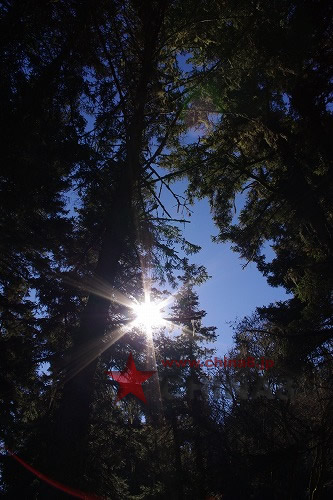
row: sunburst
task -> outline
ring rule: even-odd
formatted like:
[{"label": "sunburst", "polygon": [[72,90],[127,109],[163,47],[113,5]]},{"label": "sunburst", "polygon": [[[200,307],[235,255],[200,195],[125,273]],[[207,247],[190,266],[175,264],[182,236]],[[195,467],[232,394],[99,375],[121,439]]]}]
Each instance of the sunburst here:
[{"label": "sunburst", "polygon": [[146,292],[144,302],[138,303],[131,306],[134,312],[136,317],[133,323],[133,326],[140,327],[145,330],[147,334],[150,334],[153,328],[159,328],[165,325],[165,320],[162,315],[162,309],[166,306],[166,301],[156,303],[158,302],[151,301],[150,294]]}]

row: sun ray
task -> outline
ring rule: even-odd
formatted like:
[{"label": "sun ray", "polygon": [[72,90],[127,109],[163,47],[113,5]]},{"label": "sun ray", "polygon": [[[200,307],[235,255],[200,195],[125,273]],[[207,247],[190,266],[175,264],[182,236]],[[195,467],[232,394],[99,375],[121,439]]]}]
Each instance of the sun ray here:
[{"label": "sun ray", "polygon": [[122,325],[100,338],[92,340],[81,349],[62,370],[66,375],[61,383],[65,384],[85,368],[110,347],[129,331],[124,325]]},{"label": "sun ray", "polygon": [[[156,358],[153,337],[153,329],[160,328],[169,324],[175,327],[179,326],[172,321],[172,318],[163,317],[162,312],[170,303],[174,298],[174,294],[170,294],[167,298],[159,302],[151,301],[151,279],[143,279],[144,301],[141,303],[136,300],[132,300],[127,297],[100,278],[87,278],[82,281],[78,281],[68,278],[64,280],[67,284],[101,297],[124,306],[133,312],[136,317],[124,320],[122,326],[114,329],[110,332],[97,339],[93,339],[80,349],[70,361],[67,365],[58,370],[64,374],[63,384],[69,381],[133,328],[139,328],[144,331],[147,339],[147,362],[153,363],[153,369],[157,370]],[[162,411],[162,407],[161,392],[159,382],[155,381],[154,386],[156,391],[159,395],[159,410]]]},{"label": "sun ray", "polygon": [[113,287],[105,281],[100,278],[96,277],[88,277],[81,281],[77,280],[67,277],[66,276],[63,280],[66,284],[104,298],[129,308],[135,303],[119,291]]},{"label": "sun ray", "polygon": [[[161,391],[159,375],[158,374],[159,372],[156,360],[156,355],[153,337],[152,335],[147,335],[147,349],[146,364],[147,370],[153,370],[157,372],[157,376],[152,378],[150,382],[150,386],[147,387],[147,400],[150,401],[150,408],[151,406],[160,421],[163,417],[163,403]],[[150,396],[148,400],[149,394]]]},{"label": "sun ray", "polygon": [[164,322],[161,311],[163,304],[159,303],[151,302],[149,296],[146,296],[144,302],[132,306],[133,311],[136,315],[135,324],[142,327],[146,329],[147,333],[151,334],[151,330],[155,327],[159,327],[163,326]]}]

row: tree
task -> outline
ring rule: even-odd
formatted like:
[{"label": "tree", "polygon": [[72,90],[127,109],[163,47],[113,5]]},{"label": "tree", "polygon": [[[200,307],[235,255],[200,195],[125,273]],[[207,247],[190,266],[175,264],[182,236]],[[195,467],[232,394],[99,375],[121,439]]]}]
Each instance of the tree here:
[{"label": "tree", "polygon": [[[179,175],[187,175],[190,181],[189,196],[209,197],[214,219],[220,231],[216,241],[232,241],[234,249],[248,262],[254,261],[272,286],[283,286],[296,297],[289,304],[294,313],[292,329],[301,334],[302,330],[312,331],[315,337],[324,340],[331,336],[332,244],[331,206],[332,190],[331,162],[332,152],[327,132],[332,124],[331,52],[326,42],[328,33],[332,32],[329,2],[281,2],[272,12],[271,4],[263,2],[234,4],[227,2],[222,7],[212,2],[211,7],[218,15],[217,22],[203,25],[197,44],[192,48],[193,64],[211,68],[210,72],[195,91],[219,113],[217,122],[197,144],[181,147],[166,159],[166,165]],[[245,201],[236,223],[232,223],[236,197],[241,195]],[[275,255],[272,261],[266,260],[263,248],[265,244],[273,248]],[[193,78],[197,74],[194,65]]]},{"label": "tree", "polygon": [[[78,217],[69,221],[62,213],[59,231],[66,227],[61,243],[54,251],[45,272],[34,275],[28,284],[36,287],[38,300],[43,309],[43,317],[39,319],[42,342],[38,345],[39,353],[43,344],[43,360],[51,363],[52,403],[49,409],[45,400],[42,421],[32,437],[47,436],[48,445],[28,453],[38,468],[51,471],[58,480],[81,488],[88,446],[90,408],[94,400],[94,376],[98,367],[99,349],[90,360],[76,367],[77,361],[91,345],[101,343],[108,327],[124,320],[124,313],[111,306],[110,296],[117,286],[128,295],[142,293],[142,266],[155,264],[160,274],[172,278],[172,269],[181,269],[185,262],[172,247],[178,241],[189,254],[197,248],[182,239],[179,228],[172,226],[172,219],[156,193],[156,187],[167,189],[175,198],[180,209],[185,205],[158,172],[158,161],[164,149],[184,127],[178,120],[183,106],[182,82],[174,48],[169,47],[185,28],[178,15],[181,8],[177,3],[152,1],[144,5],[133,2],[105,2],[97,8],[74,2],[69,6],[60,1],[49,5],[47,15],[51,21],[45,26],[32,5],[30,14],[13,4],[4,9],[4,24],[27,17],[32,19],[26,38],[36,49],[17,61],[21,73],[26,74],[27,86],[33,85],[35,74],[43,73],[34,88],[34,95],[47,96],[47,106],[38,107],[42,122],[54,111],[51,105],[56,102],[73,141],[68,146],[69,157],[66,171],[59,170],[45,180],[55,189],[52,219],[54,225],[65,205],[60,201],[61,191],[72,188],[77,190],[82,202]],[[47,127],[44,132],[54,147],[55,165],[65,164],[61,147],[62,136],[52,137]],[[36,212],[45,210],[53,195],[49,191],[44,199],[37,201]],[[49,60],[54,35],[58,42],[56,54]],[[68,289],[68,283],[80,282],[81,292]],[[89,295],[82,290],[82,279],[92,278],[87,286]],[[84,39],[75,35],[85,25]],[[35,148],[36,140],[32,135],[28,144]],[[46,492],[50,497],[58,494],[51,490]],[[156,138],[160,142],[156,148],[152,143]],[[33,99],[28,103],[34,114]],[[39,190],[42,182],[38,179],[36,185]],[[19,172],[19,179],[23,186],[23,176]],[[126,282],[134,278],[133,287]],[[36,248],[32,241],[31,252]]]},{"label": "tree", "polygon": [[176,495],[182,499],[184,495],[197,494],[202,498],[209,486],[206,477],[206,449],[205,445],[206,431],[205,427],[209,416],[208,402],[205,397],[204,385],[208,380],[207,375],[200,366],[195,366],[195,362],[213,353],[214,349],[202,346],[216,340],[215,327],[206,327],[200,324],[207,312],[199,309],[198,295],[194,289],[195,284],[202,283],[203,279],[200,275],[196,278],[195,273],[195,266],[188,266],[184,274],[181,278],[182,286],[176,294],[171,317],[173,322],[182,326],[180,335],[173,340],[163,335],[156,341],[157,354],[160,364],[167,364],[167,360],[180,360],[174,362],[172,366],[165,367],[159,374],[166,425],[171,427],[175,452],[174,457],[174,467],[176,471]]},{"label": "tree", "polygon": [[[55,6],[49,3],[44,10],[38,9],[29,2],[20,5],[16,2],[6,2],[1,9],[2,54],[1,107],[3,119],[1,129],[3,163],[1,175],[1,262],[0,266],[1,286],[1,352],[3,356],[2,386],[4,390],[1,400],[5,407],[1,424],[1,437],[10,448],[24,441],[31,433],[32,423],[44,409],[40,399],[48,392],[38,374],[38,368],[45,355],[46,338],[42,330],[38,306],[34,299],[37,283],[55,273],[54,261],[62,262],[64,258],[64,245],[69,243],[73,222],[67,216],[64,194],[69,188],[73,166],[83,155],[77,140],[77,133],[85,127],[82,119],[73,109],[71,115],[63,111],[70,108],[68,97],[70,84],[62,78],[64,66],[72,72],[72,83],[77,84],[76,60],[71,57],[69,46],[81,42],[78,27],[86,15],[84,9],[79,9],[75,23],[72,16],[60,8],[55,16]],[[72,91],[70,95],[74,103],[78,94]]]},{"label": "tree", "polygon": [[[4,387],[1,426],[4,442],[35,468],[70,487],[114,498],[170,498],[176,495],[202,498],[214,491],[230,498],[290,496],[328,497],[331,454],[331,290],[332,286],[331,167],[332,77],[331,50],[327,40],[332,33],[332,7],[327,1],[219,2],[104,0],[96,4],[62,0],[48,3],[43,11],[32,3],[7,2],[1,6],[3,119],[2,129],[4,168],[1,177],[1,227],[4,233],[1,277],[1,359],[11,360],[1,374]],[[234,356],[263,355],[276,360],[276,367],[266,374],[216,368],[213,381],[202,368],[167,366],[159,375],[173,374],[168,391],[176,398],[164,401],[164,420],[155,404],[145,407],[131,396],[114,406],[116,388],[103,372],[111,368],[122,369],[131,350],[140,370],[152,359],[149,343],[140,329],[131,328],[133,303],[148,294],[157,297],[156,284],[183,284],[173,309],[174,321],[184,328],[174,341],[162,332],[155,340],[157,359],[201,358],[207,353],[200,342],[215,339],[214,328],[203,327],[199,321],[203,317],[193,285],[205,279],[205,269],[190,265],[187,256],[199,249],[183,239],[178,223],[187,223],[188,201],[174,191],[171,181],[185,177],[189,180],[188,199],[208,196],[219,232],[218,241],[230,241],[246,262],[253,260],[272,286],[282,286],[294,296],[288,301],[258,308],[253,318],[245,318],[236,330]],[[33,497],[61,498],[61,493],[39,481],[4,456],[2,478],[8,498]],[[182,134],[195,125],[205,132],[196,142],[184,146]],[[288,372],[291,366],[300,389],[289,399]],[[163,192],[170,194],[176,206],[176,216],[163,203]],[[191,57],[192,71],[182,71],[178,55]],[[232,212],[241,194],[246,201],[235,223]],[[264,245],[271,244],[276,254],[272,262],[264,256]],[[198,388],[204,381],[209,387],[207,399],[201,397]]]}]

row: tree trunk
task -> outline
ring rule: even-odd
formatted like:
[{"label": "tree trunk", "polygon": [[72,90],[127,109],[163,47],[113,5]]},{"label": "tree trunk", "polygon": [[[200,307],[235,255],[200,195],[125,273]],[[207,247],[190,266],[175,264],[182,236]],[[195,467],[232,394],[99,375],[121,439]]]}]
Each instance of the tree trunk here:
[{"label": "tree trunk", "polygon": [[[126,161],[123,168],[122,175],[110,212],[109,220],[95,273],[96,277],[113,286],[119,270],[119,260],[126,250],[126,238],[129,231],[133,231],[135,218],[133,205],[142,172],[141,157],[145,124],[145,107],[148,95],[148,86],[156,64],[154,59],[156,55],[157,43],[165,8],[164,1],[159,4],[148,3],[139,6],[138,11],[141,18],[144,42],[142,52],[142,63],[135,98],[136,105],[127,129],[126,148]],[[77,489],[87,490],[87,484],[84,477],[87,467],[87,454],[89,438],[89,417],[94,387],[93,380],[97,365],[97,358],[67,382],[64,386],[61,402],[55,417],[55,423],[51,424],[52,434],[52,445],[46,461],[48,465],[46,470],[42,463],[39,468],[54,479]],[[81,320],[80,330],[72,350],[73,360],[84,346],[93,339],[99,339],[104,335],[107,325],[110,300],[91,294]],[[46,487],[48,498],[61,498],[62,494],[53,488]],[[152,5],[155,6],[156,13],[152,12]]]},{"label": "tree trunk", "polygon": [[[61,402],[55,416],[55,423],[52,435],[52,473],[56,474],[57,480],[76,487],[82,487],[82,477],[86,467],[86,454],[88,446],[89,432],[89,417],[94,388],[93,381],[97,365],[98,358],[94,358],[91,362],[64,384]],[[124,251],[124,241],[131,224],[131,200],[129,196],[130,190],[126,188],[128,182],[123,182],[115,195],[113,204],[118,217],[113,217],[112,222],[106,230],[104,239],[95,273],[96,278],[102,279],[112,287],[119,270],[119,261]],[[79,333],[72,351],[72,359],[76,359],[77,356],[92,339],[101,339],[105,333],[108,321],[110,300],[103,297],[91,294],[82,317]]]}]

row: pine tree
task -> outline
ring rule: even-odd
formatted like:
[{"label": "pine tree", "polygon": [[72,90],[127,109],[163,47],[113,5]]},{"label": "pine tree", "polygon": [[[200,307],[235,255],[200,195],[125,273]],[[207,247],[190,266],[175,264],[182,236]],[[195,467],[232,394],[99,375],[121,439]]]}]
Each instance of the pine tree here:
[{"label": "pine tree", "polygon": [[[199,98],[208,100],[211,109],[215,109],[215,123],[198,143],[176,149],[165,161],[170,169],[190,179],[189,194],[193,197],[209,197],[219,234],[215,241],[229,241],[247,264],[253,260],[272,286],[282,286],[296,298],[288,304],[295,315],[289,327],[291,331],[300,334],[312,330],[319,343],[331,336],[332,244],[332,205],[331,144],[327,134],[332,125],[332,90],[330,82],[332,75],[331,52],[326,42],[328,33],[332,33],[331,6],[327,1],[309,2],[281,2],[273,12],[268,2],[233,4],[227,1],[223,7],[212,1],[210,12],[217,12],[217,20],[200,26],[202,31],[192,51],[193,72],[196,77],[196,65],[210,67],[210,73],[202,80],[193,97],[193,108],[197,107]],[[245,202],[234,223],[235,198],[241,194]],[[266,259],[264,245],[270,245],[276,254],[273,260]],[[280,314],[278,305],[276,311],[277,323]]]},{"label": "pine tree", "polygon": [[[212,354],[215,349],[204,347],[204,344],[216,341],[215,327],[204,327],[201,322],[207,313],[199,308],[198,294],[194,289],[195,284],[202,283],[203,277],[195,277],[195,266],[188,266],[181,278],[182,286],[175,295],[174,304],[171,308],[171,320],[181,327],[181,333],[174,339],[168,339],[164,333],[156,342],[157,358],[161,364],[167,365],[167,360],[176,360],[171,367],[166,366],[159,374],[162,390],[162,401],[166,423],[172,430],[174,449],[174,467],[177,472],[175,478],[178,498],[191,494],[198,494],[201,498],[209,487],[206,480],[206,467],[207,451],[205,445],[207,420],[209,420],[209,402],[205,391],[208,381],[208,376],[200,366],[195,366],[194,363]],[[190,450],[186,453],[186,446],[190,446]]]},{"label": "pine tree", "polygon": [[[146,259],[160,277],[172,279],[172,269],[181,269],[184,264],[172,247],[180,242],[187,253],[197,249],[184,240],[156,191],[157,186],[172,191],[180,209],[184,209],[184,202],[171,189],[158,172],[158,163],[164,149],[185,127],[178,119],[183,108],[183,83],[174,48],[170,52],[170,44],[180,44],[179,35],[184,28],[183,19],[179,18],[180,5],[169,2],[150,2],[144,5],[133,2],[106,2],[97,8],[75,2],[69,7],[58,1],[49,5],[46,26],[33,5],[30,12],[12,7],[4,11],[4,23],[9,33],[12,20],[31,19],[27,36],[27,47],[34,44],[35,52],[28,50],[26,57],[17,61],[21,72],[33,90],[27,97],[27,110],[38,115],[38,130],[32,129],[28,144],[35,148],[35,136],[44,124],[45,139],[54,147],[53,155],[56,172],[48,172],[45,182],[54,188],[54,194],[48,190],[36,205],[36,213],[43,212],[46,219],[50,202],[53,216],[42,228],[56,240],[54,225],[61,234],[60,241],[51,247],[42,247],[42,252],[51,251],[28,285],[35,288],[37,300],[43,311],[39,324],[41,339],[38,348],[42,360],[50,363],[51,374],[48,378],[50,402],[44,397],[44,410],[36,423],[35,433],[24,444],[31,461],[41,470],[48,471],[59,481],[84,489],[84,472],[86,468],[90,425],[89,420],[91,406],[94,402],[94,378],[98,371],[98,357],[104,349],[94,349],[88,364],[84,352],[90,352],[91,346],[101,344],[106,330],[128,320],[124,311],[111,304],[111,296],[117,287],[127,296],[138,297],[142,292],[142,266]],[[70,189],[76,191],[81,204],[77,218],[66,218],[61,194]],[[56,136],[51,135],[56,129],[55,110],[64,121]],[[32,449],[32,440],[37,437],[45,443],[36,449]],[[57,497],[60,493],[45,487],[44,495]],[[36,181],[37,190],[43,188],[43,178]],[[40,106],[34,107],[34,96],[40,97]],[[16,483],[13,494],[20,495],[20,486]],[[30,247],[33,256],[37,246],[33,240]],[[156,138],[160,142],[156,149],[153,143]],[[69,134],[69,144],[62,144]],[[80,291],[73,289],[73,284],[79,285]],[[55,48],[52,53],[51,44],[56,41]],[[34,160],[37,166],[38,150]]]}]

